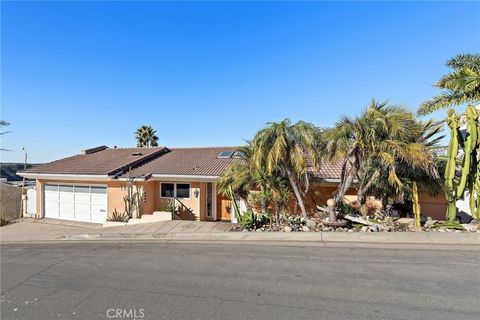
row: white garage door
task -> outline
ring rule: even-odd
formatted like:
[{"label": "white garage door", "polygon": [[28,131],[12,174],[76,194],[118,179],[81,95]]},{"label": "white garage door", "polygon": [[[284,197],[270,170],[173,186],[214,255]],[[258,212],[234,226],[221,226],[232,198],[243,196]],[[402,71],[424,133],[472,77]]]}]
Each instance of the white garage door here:
[{"label": "white garage door", "polygon": [[61,185],[47,184],[44,189],[45,218],[50,218],[88,222],[104,223],[107,217],[107,187],[100,186],[76,185]]}]

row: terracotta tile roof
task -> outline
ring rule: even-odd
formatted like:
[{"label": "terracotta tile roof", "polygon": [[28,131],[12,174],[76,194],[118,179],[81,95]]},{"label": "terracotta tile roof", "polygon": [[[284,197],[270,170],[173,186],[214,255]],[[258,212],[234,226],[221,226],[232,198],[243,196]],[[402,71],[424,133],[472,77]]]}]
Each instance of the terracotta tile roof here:
[{"label": "terracotta tile roof", "polygon": [[168,175],[181,175],[204,176],[219,176],[233,163],[240,161],[238,158],[219,158],[218,156],[221,152],[228,151],[235,151],[237,147],[208,147],[206,148],[169,148],[168,152],[141,165],[131,172],[132,176],[141,176],[149,174]]},{"label": "terracotta tile roof", "polygon": [[342,161],[332,162],[323,161],[321,164],[320,169],[314,176],[321,179],[341,179],[341,175]]},{"label": "terracotta tile roof", "polygon": [[[135,177],[147,176],[151,174],[156,175],[176,175],[199,176],[209,176],[214,177],[219,176],[232,164],[242,160],[235,158],[218,158],[219,154],[225,151],[233,151],[238,147],[215,147],[193,148],[173,148],[157,147],[153,148],[109,148],[88,154],[81,154],[33,167],[19,173],[54,174],[95,175],[118,175],[125,178],[128,174],[127,170],[132,167],[131,175]],[[341,174],[341,162],[334,163],[323,162],[319,171],[315,176],[321,179],[339,179]]]},{"label": "terracotta tile roof", "polygon": [[151,148],[109,148],[89,154],[81,154],[33,167],[24,171],[20,171],[20,173],[55,174],[101,175],[112,175],[128,168],[136,165],[160,154],[165,152],[166,148],[162,147],[153,147]]}]

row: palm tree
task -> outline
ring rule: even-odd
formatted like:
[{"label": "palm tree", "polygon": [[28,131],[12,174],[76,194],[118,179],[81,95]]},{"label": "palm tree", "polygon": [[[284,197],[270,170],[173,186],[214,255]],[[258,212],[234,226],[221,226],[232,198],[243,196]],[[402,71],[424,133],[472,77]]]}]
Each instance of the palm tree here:
[{"label": "palm tree", "polygon": [[[10,125],[10,123],[4,120],[0,120],[0,128]],[[4,132],[0,132],[0,136],[10,132],[6,131]],[[12,151],[7,149],[1,148],[0,148],[0,151]]]},{"label": "palm tree", "polygon": [[135,134],[135,137],[137,141],[137,147],[157,147],[158,145],[158,136],[155,135],[156,131],[151,126],[147,125],[144,125],[137,129],[137,130]]},{"label": "palm tree", "polygon": [[[247,202],[252,202],[260,205],[262,214],[267,214],[268,202],[273,200],[274,193],[277,188],[276,177],[268,173],[265,168],[255,166],[253,159],[254,149],[249,141],[245,146],[241,147],[236,150],[238,155],[240,155],[240,161],[230,167],[221,177],[217,186],[220,192],[227,194],[231,189],[237,197]],[[257,190],[252,193],[251,190]]]},{"label": "palm tree", "polygon": [[454,57],[447,62],[447,66],[453,69],[450,73],[442,77],[435,85],[437,87],[444,90],[444,91],[430,100],[423,103],[418,110],[418,114],[425,115],[440,109],[469,103],[475,104],[480,102],[480,54],[461,54]]},{"label": "palm tree", "polygon": [[415,170],[419,168],[430,169],[432,161],[432,157],[425,143],[419,139],[420,127],[411,113],[402,106],[391,106],[386,102],[380,103],[372,100],[368,108],[359,116],[353,118],[344,115],[334,128],[328,129],[323,133],[327,142],[327,158],[331,161],[342,159],[341,181],[335,195],[335,203],[341,203],[347,190],[351,187],[356,179],[358,200],[362,206],[362,210],[365,215],[366,194],[378,185],[380,181],[387,181],[389,186],[398,191],[402,188],[403,184],[398,174],[398,167],[400,162],[406,164]]},{"label": "palm tree", "polygon": [[317,147],[319,130],[312,124],[300,121],[292,125],[289,118],[279,122],[268,123],[266,127],[260,130],[255,136],[252,143],[254,149],[253,158],[253,162],[256,168],[265,168],[269,174],[278,174],[287,178],[296,198],[304,218],[307,218],[307,213],[304,202],[304,196],[308,189],[309,185],[309,169],[318,167],[319,159]]},{"label": "palm tree", "polygon": [[[382,199],[384,205],[390,200],[397,202],[403,202],[407,199],[412,199],[414,196],[414,184],[418,186],[417,190],[421,192],[425,192],[436,195],[442,191],[442,184],[439,178],[438,167],[439,165],[434,154],[439,142],[445,136],[438,136],[443,127],[439,124],[432,121],[423,122],[417,121],[418,129],[413,131],[411,136],[411,140],[404,142],[410,144],[415,143],[424,144],[426,153],[424,165],[414,167],[409,162],[399,159],[395,159],[395,170],[400,182],[398,186],[391,185],[388,180],[388,170],[381,168],[378,177],[371,186],[372,187],[364,192]],[[368,163],[368,168],[363,171],[367,173],[367,179],[372,177],[371,173],[376,171],[377,167],[371,167],[372,163]]]}]

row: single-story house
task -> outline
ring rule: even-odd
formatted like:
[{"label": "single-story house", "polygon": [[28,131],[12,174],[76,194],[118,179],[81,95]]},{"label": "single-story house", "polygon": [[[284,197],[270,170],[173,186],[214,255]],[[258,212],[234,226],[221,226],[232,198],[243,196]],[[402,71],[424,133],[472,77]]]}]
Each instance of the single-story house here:
[{"label": "single-story house", "polygon": [[[143,148],[110,148],[103,146],[85,150],[74,156],[29,168],[18,172],[19,176],[36,180],[36,217],[41,218],[51,218],[101,223],[112,217],[114,211],[125,212],[124,198],[127,193],[127,183],[133,184],[142,189],[142,214],[151,214],[159,210],[174,199],[183,205],[183,213],[175,218],[205,221],[232,220],[231,204],[229,199],[217,191],[217,181],[229,166],[236,162],[241,161],[235,151],[236,147],[178,148],[157,147]],[[315,205],[324,204],[332,195],[339,183],[340,173],[340,165],[325,163],[317,175],[319,181],[312,190],[312,196],[306,201],[310,210],[315,210]],[[423,211],[444,216],[445,208],[444,201],[425,196],[421,198]],[[347,193],[353,198],[356,190],[352,189]]]}]

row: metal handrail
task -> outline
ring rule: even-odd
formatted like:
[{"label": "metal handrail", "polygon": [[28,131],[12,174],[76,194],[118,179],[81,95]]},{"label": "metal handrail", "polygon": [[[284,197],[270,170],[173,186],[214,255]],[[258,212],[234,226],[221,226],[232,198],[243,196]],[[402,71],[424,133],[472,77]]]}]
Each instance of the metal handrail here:
[{"label": "metal handrail", "polygon": [[176,206],[176,202],[177,202],[187,211],[195,218],[195,215],[192,209],[186,206],[179,198],[175,197],[172,200],[172,220],[176,219],[175,218]]}]

